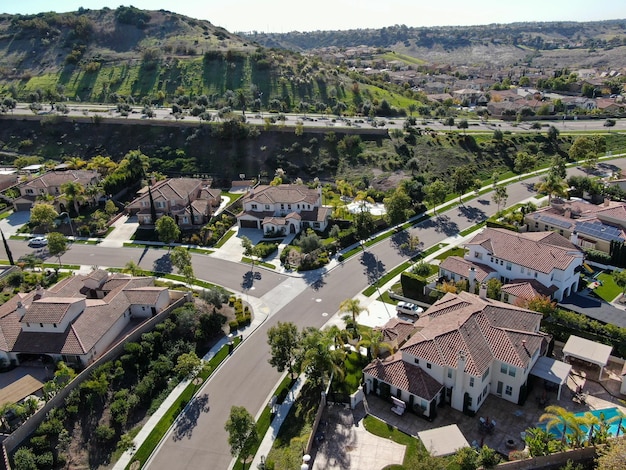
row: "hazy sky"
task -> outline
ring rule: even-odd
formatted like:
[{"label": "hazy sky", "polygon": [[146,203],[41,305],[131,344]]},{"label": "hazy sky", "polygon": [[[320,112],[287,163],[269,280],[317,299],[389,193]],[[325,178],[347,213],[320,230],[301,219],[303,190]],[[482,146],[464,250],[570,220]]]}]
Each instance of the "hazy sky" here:
[{"label": "hazy sky", "polygon": [[27,14],[53,10],[59,12],[76,11],[80,6],[91,9],[99,9],[106,6],[114,9],[123,4],[151,10],[165,9],[196,18],[205,19],[232,32],[243,31],[278,32],[375,28],[402,24],[410,26],[466,25],[515,22],[520,21],[553,21],[565,20],[582,21],[612,19],[626,19],[626,0],[525,0],[521,1],[503,0],[448,0],[439,2],[431,0],[203,0],[131,0],[127,2],[103,0],[55,0],[0,0],[0,12]]}]

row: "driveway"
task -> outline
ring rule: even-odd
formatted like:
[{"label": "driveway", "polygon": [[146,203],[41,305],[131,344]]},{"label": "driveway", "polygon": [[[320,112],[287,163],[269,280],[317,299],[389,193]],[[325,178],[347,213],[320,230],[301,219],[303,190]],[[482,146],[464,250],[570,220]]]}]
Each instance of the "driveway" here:
[{"label": "driveway", "polygon": [[559,304],[563,308],[577,312],[605,323],[610,323],[625,328],[626,326],[626,310],[618,308],[611,304],[601,299],[589,295],[587,289],[579,293],[575,293],[563,299]]}]

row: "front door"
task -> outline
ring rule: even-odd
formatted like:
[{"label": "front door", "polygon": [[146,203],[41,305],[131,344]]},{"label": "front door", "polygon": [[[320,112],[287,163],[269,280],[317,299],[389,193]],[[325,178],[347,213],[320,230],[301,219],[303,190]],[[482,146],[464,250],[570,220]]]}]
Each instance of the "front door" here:
[{"label": "front door", "polygon": [[497,392],[496,392],[498,396],[502,396],[503,383],[500,381],[498,381],[497,384]]}]

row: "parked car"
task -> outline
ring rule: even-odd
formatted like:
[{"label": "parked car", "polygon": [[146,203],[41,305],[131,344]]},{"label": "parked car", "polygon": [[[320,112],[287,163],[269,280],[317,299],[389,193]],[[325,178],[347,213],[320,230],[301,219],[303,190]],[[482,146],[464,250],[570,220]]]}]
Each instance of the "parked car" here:
[{"label": "parked car", "polygon": [[29,241],[28,245],[32,247],[42,247],[47,246],[48,242],[47,238],[45,237],[34,237]]},{"label": "parked car", "polygon": [[400,301],[396,307],[397,313],[402,313],[404,314],[417,316],[425,310],[416,304],[404,301]]}]

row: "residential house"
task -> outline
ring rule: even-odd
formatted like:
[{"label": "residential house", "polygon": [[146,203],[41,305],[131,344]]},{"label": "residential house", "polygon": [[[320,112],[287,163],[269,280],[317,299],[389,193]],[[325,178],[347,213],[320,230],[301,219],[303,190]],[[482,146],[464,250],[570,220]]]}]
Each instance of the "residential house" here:
[{"label": "residential house", "polygon": [[626,242],[626,203],[613,201],[605,199],[603,203],[598,205],[580,200],[565,201],[559,198],[553,198],[550,205],[525,215],[524,222],[530,232],[554,231],[567,238],[576,245],[584,249],[593,249],[610,254],[610,246],[612,241],[619,241]]},{"label": "residential house", "polygon": [[79,184],[86,189],[89,186],[96,186],[100,180],[100,176],[98,172],[93,170],[67,170],[63,171],[49,171],[44,174],[28,180],[18,186],[21,196],[14,201],[14,207],[16,211],[30,210],[34,204],[38,196],[52,196],[55,200],[54,204],[58,210],[62,212],[68,210],[67,201],[63,196],[62,186],[67,183],[73,182]]},{"label": "residential house", "polygon": [[376,359],[363,369],[366,392],[396,398],[408,403],[409,408],[431,420],[436,417],[437,405],[448,404],[454,409],[468,413],[477,412],[489,393],[494,394],[514,403],[523,403],[527,395],[529,375],[537,359],[546,353],[549,338],[539,331],[542,314],[487,298],[482,290],[481,296],[463,292],[456,294],[448,293],[429,308],[414,324],[414,332],[395,355],[385,360]]},{"label": "residential house", "polygon": [[243,210],[237,217],[239,227],[261,229],[266,234],[277,234],[298,233],[304,229],[311,228],[317,231],[324,231],[327,227],[331,212],[331,208],[322,205],[322,195],[321,188],[311,189],[304,185],[294,184],[282,184],[277,186],[260,185],[254,188],[246,195],[242,199]]},{"label": "residential house", "polygon": [[208,181],[195,178],[189,178],[183,177],[163,180],[141,190],[138,197],[133,200],[127,207],[129,213],[137,216],[140,225],[151,225],[155,223],[152,219],[151,197],[157,219],[165,215],[174,218],[177,224],[182,227],[196,225],[206,224],[220,205],[221,201],[221,191],[217,189],[212,189]]},{"label": "residential house", "polygon": [[439,276],[455,281],[468,280],[470,292],[474,292],[477,282],[483,282],[491,278],[497,278],[504,284],[518,284],[525,281],[530,283],[530,287],[558,301],[577,291],[579,278],[578,272],[583,262],[583,250],[564,237],[554,232],[520,233],[498,228],[487,228],[464,245],[469,250],[463,258],[450,256],[439,265]]},{"label": "residential house", "polygon": [[55,361],[63,360],[68,363],[85,366],[99,357],[131,326],[131,322],[141,322],[161,312],[180,296],[164,287],[155,287],[153,277],[135,277],[119,274],[111,274],[103,270],[96,270],[88,275],[77,275],[66,278],[48,289],[39,288],[27,294],[19,293],[0,307],[0,361],[15,364],[35,358],[48,357]]}]

